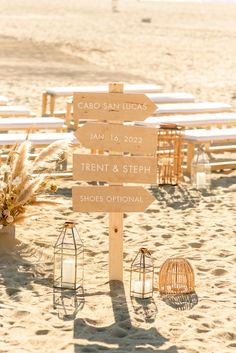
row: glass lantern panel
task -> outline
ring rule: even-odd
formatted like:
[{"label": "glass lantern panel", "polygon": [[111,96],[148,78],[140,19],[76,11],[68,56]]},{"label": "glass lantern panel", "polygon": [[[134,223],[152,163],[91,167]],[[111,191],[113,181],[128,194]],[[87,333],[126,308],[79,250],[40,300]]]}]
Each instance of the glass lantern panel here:
[{"label": "glass lantern panel", "polygon": [[152,271],[153,266],[153,262],[151,257],[145,256],[146,257],[142,256],[141,257],[137,257],[132,264],[132,269],[135,271],[140,271],[141,268],[148,272],[150,270]]},{"label": "glass lantern panel", "polygon": [[56,287],[60,288],[61,286],[61,276],[62,278],[61,268],[62,250],[60,249],[56,249],[58,250],[54,251],[54,275],[53,282],[54,287]]},{"label": "glass lantern panel", "polygon": [[83,255],[83,244],[75,227],[73,227],[73,224],[69,224],[70,227],[65,227],[61,233],[58,239],[54,248],[54,287],[62,288],[75,289],[83,286],[83,268],[84,262]]},{"label": "glass lantern panel", "polygon": [[211,180],[211,168],[208,156],[207,155],[204,151],[197,151],[192,162],[191,169],[191,181],[192,185],[198,189],[206,189],[210,188]]},{"label": "glass lantern panel", "polygon": [[132,272],[131,277],[130,289],[131,295],[132,296],[139,298],[148,298],[152,297],[153,293],[153,272],[149,271],[151,272]]}]

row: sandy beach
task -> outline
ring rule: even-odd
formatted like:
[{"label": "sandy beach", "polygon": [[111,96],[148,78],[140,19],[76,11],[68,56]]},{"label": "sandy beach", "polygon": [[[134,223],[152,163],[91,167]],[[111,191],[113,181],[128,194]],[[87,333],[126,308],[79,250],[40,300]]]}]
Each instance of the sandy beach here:
[{"label": "sandy beach", "polygon": [[[71,189],[75,181],[59,179],[57,192],[47,197],[56,201],[56,205],[29,207],[29,216],[21,223],[16,225],[18,246],[13,253],[0,253],[0,353],[60,353],[100,352],[119,353],[131,352],[150,353],[234,353],[236,346],[236,246],[235,241],[236,221],[236,171],[213,172],[211,191],[205,194],[192,188],[187,177],[179,186],[157,187],[151,190],[157,200],[143,213],[128,213],[124,215],[124,284],[109,283],[108,272],[108,213],[76,213],[72,211]],[[9,97],[12,103],[27,105],[37,115],[41,115],[41,93],[45,87],[57,86],[106,84],[110,82],[143,83],[162,84],[164,92],[173,91],[189,92],[195,95],[197,101],[215,101],[229,103],[236,107],[235,43],[236,29],[236,4],[146,2],[131,0],[118,2],[118,13],[111,13],[111,1],[41,0],[0,0],[0,60],[1,94]],[[173,256],[185,256],[193,266],[196,278],[196,295],[190,309],[183,310],[163,301],[156,290],[150,301],[131,300],[129,293],[130,265],[139,248],[147,246],[152,252],[155,263],[155,279],[157,283],[157,271],[166,258]],[[53,306],[52,272],[53,264],[53,246],[64,222],[69,219],[78,223],[78,228],[85,245],[85,270],[84,296],[77,297],[78,311],[74,311],[74,296],[65,296],[66,309],[61,305]]]}]

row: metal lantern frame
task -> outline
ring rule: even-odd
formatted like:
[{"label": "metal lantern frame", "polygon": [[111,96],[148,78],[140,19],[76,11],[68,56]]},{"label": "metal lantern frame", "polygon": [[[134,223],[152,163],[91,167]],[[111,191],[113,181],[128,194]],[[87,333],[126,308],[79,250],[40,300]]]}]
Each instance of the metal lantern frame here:
[{"label": "metal lantern frame", "polygon": [[210,188],[211,180],[211,167],[209,158],[207,154],[206,147],[204,144],[200,144],[198,147],[196,152],[192,161],[191,170],[191,184],[197,188],[198,189],[206,189]]},{"label": "metal lantern frame", "polygon": [[161,265],[159,273],[159,291],[161,295],[167,295],[190,294],[195,292],[194,286],[195,287],[194,271],[189,261],[184,258],[180,257],[174,257],[168,259]]},{"label": "metal lantern frame", "polygon": [[130,282],[130,296],[143,299],[150,298],[153,296],[154,280],[154,269],[153,260],[150,251],[146,248],[140,248],[131,265]]},{"label": "metal lantern frame", "polygon": [[157,176],[157,184],[162,185],[178,185],[181,180],[182,176],[182,170],[183,150],[182,146],[183,140],[183,127],[175,124],[160,124],[160,126],[157,130],[157,165],[158,169]]},{"label": "metal lantern frame", "polygon": [[54,246],[54,257],[53,280],[53,287],[56,288],[77,290],[79,287],[83,288],[84,272],[84,247],[83,242],[79,235],[74,222],[65,222],[64,226]]}]

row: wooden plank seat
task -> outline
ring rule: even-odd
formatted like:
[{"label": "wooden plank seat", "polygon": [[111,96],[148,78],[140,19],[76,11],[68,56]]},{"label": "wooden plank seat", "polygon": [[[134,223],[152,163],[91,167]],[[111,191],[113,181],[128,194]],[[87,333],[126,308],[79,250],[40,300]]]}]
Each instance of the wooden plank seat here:
[{"label": "wooden plank seat", "polygon": [[62,119],[54,117],[27,117],[25,118],[20,118],[22,119],[16,118],[0,118],[0,131],[19,130],[31,130],[50,129],[54,129],[57,131],[64,131],[66,128],[64,121],[64,119]]},{"label": "wooden plank seat", "polygon": [[11,106],[5,105],[7,106],[0,106],[0,117],[21,117],[28,116],[32,115],[30,109],[27,108],[27,107],[19,105],[15,106]]},{"label": "wooden plank seat", "polygon": [[168,92],[164,93],[147,93],[146,94],[149,98],[151,100],[155,103],[159,104],[163,104],[163,103],[167,104],[176,103],[191,103],[195,101],[195,96],[189,93],[181,92]]},{"label": "wooden plank seat", "polygon": [[[56,116],[55,108],[55,104],[56,98],[60,97],[64,97],[73,96],[74,93],[79,92],[84,92],[105,93],[109,91],[108,85],[98,85],[94,86],[80,86],[58,87],[54,87],[46,88],[42,94],[42,116],[50,115],[51,116]],[[159,92],[163,89],[160,85],[152,84],[124,84],[124,92],[135,93],[154,93]],[[49,111],[47,110],[49,105]]]},{"label": "wooden plank seat", "polygon": [[136,122],[135,125],[145,125],[153,127],[158,127],[159,125],[164,123],[169,124],[174,124],[181,125],[187,128],[202,127],[207,127],[209,128],[213,126],[217,127],[228,126],[232,126],[236,125],[236,112],[231,112],[227,113],[222,113],[200,114],[173,115],[175,116],[172,116],[150,117],[146,119],[142,122]]},{"label": "wooden plank seat", "polygon": [[21,143],[27,139],[31,142],[32,146],[36,146],[35,147],[39,146],[48,145],[55,141],[64,140],[70,140],[70,142],[74,145],[79,145],[79,140],[75,137],[73,133],[63,133],[55,132],[51,133],[30,133],[29,134],[25,133],[4,133],[0,135],[0,145],[3,146],[13,146],[17,143]]},{"label": "wooden plank seat", "polygon": [[[145,95],[149,97],[149,99],[155,103],[159,104],[168,103],[184,103],[194,102],[195,98],[192,94],[188,93],[180,92],[174,92],[170,93],[145,93]],[[66,108],[66,124],[69,128],[71,125],[72,118],[73,112],[73,97],[71,97],[67,99]]]},{"label": "wooden plank seat", "polygon": [[202,103],[187,103],[165,104],[161,104],[158,106],[156,112],[152,115],[155,116],[171,115],[182,114],[192,114],[207,113],[228,112],[233,111],[233,107],[229,104],[225,103],[211,102],[206,102]]},{"label": "wooden plank seat", "polygon": [[[187,166],[186,173],[190,176],[191,168],[191,163],[194,156],[194,152],[197,145],[201,144],[205,144],[207,148],[214,143],[221,143],[225,144],[233,142],[236,142],[236,128],[225,128],[221,129],[215,129],[207,130],[203,129],[189,130],[185,130],[184,135],[184,142],[186,142],[188,146],[187,153]],[[222,162],[216,163],[218,162],[212,164],[212,169],[217,170],[215,169],[236,168],[236,161],[232,161],[228,162]]]},{"label": "wooden plank seat", "polygon": [[4,96],[0,96],[0,106],[4,106],[8,104],[9,102],[8,98]]}]

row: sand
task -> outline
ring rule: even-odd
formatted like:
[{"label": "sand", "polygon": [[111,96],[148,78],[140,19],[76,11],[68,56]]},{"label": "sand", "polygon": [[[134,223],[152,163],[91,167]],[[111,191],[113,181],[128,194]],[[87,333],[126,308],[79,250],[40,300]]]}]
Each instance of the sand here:
[{"label": "sand", "polygon": [[[29,216],[24,222],[16,226],[17,248],[11,253],[0,253],[0,353],[108,352],[217,353],[234,353],[236,345],[236,288],[235,223],[236,175],[235,171],[213,173],[212,190],[207,193],[202,193],[191,188],[186,177],[179,187],[163,187],[152,190],[156,200],[145,213],[128,213],[124,215],[124,285],[108,282],[108,215],[104,213],[86,213],[80,214],[72,212],[71,189],[75,182],[68,180],[58,180],[58,192],[49,198],[58,201],[57,205],[47,205],[29,209]],[[199,101],[223,101],[235,105],[236,95],[235,56],[236,4],[156,3],[145,1],[125,1],[118,3],[119,13],[112,13],[110,1],[64,1],[0,0],[0,57],[1,95],[9,96],[14,103],[27,105],[39,116],[41,111],[41,93],[44,87],[104,83],[115,81],[162,84],[165,91],[184,91],[193,93]],[[152,251],[155,264],[155,283],[157,283],[157,271],[165,259],[174,255],[187,257],[194,269],[196,278],[196,294],[186,310],[180,310],[175,303],[164,302],[156,291],[152,300],[131,300],[129,294],[129,271],[132,259],[141,246],[147,246]],[[77,298],[77,312],[74,306],[73,296],[64,297],[66,308],[59,305],[53,306],[52,273],[52,247],[64,222],[69,219],[78,222],[78,228],[85,244],[85,295]],[[60,303],[59,293],[54,293]],[[150,18],[150,23],[141,21]]]}]

